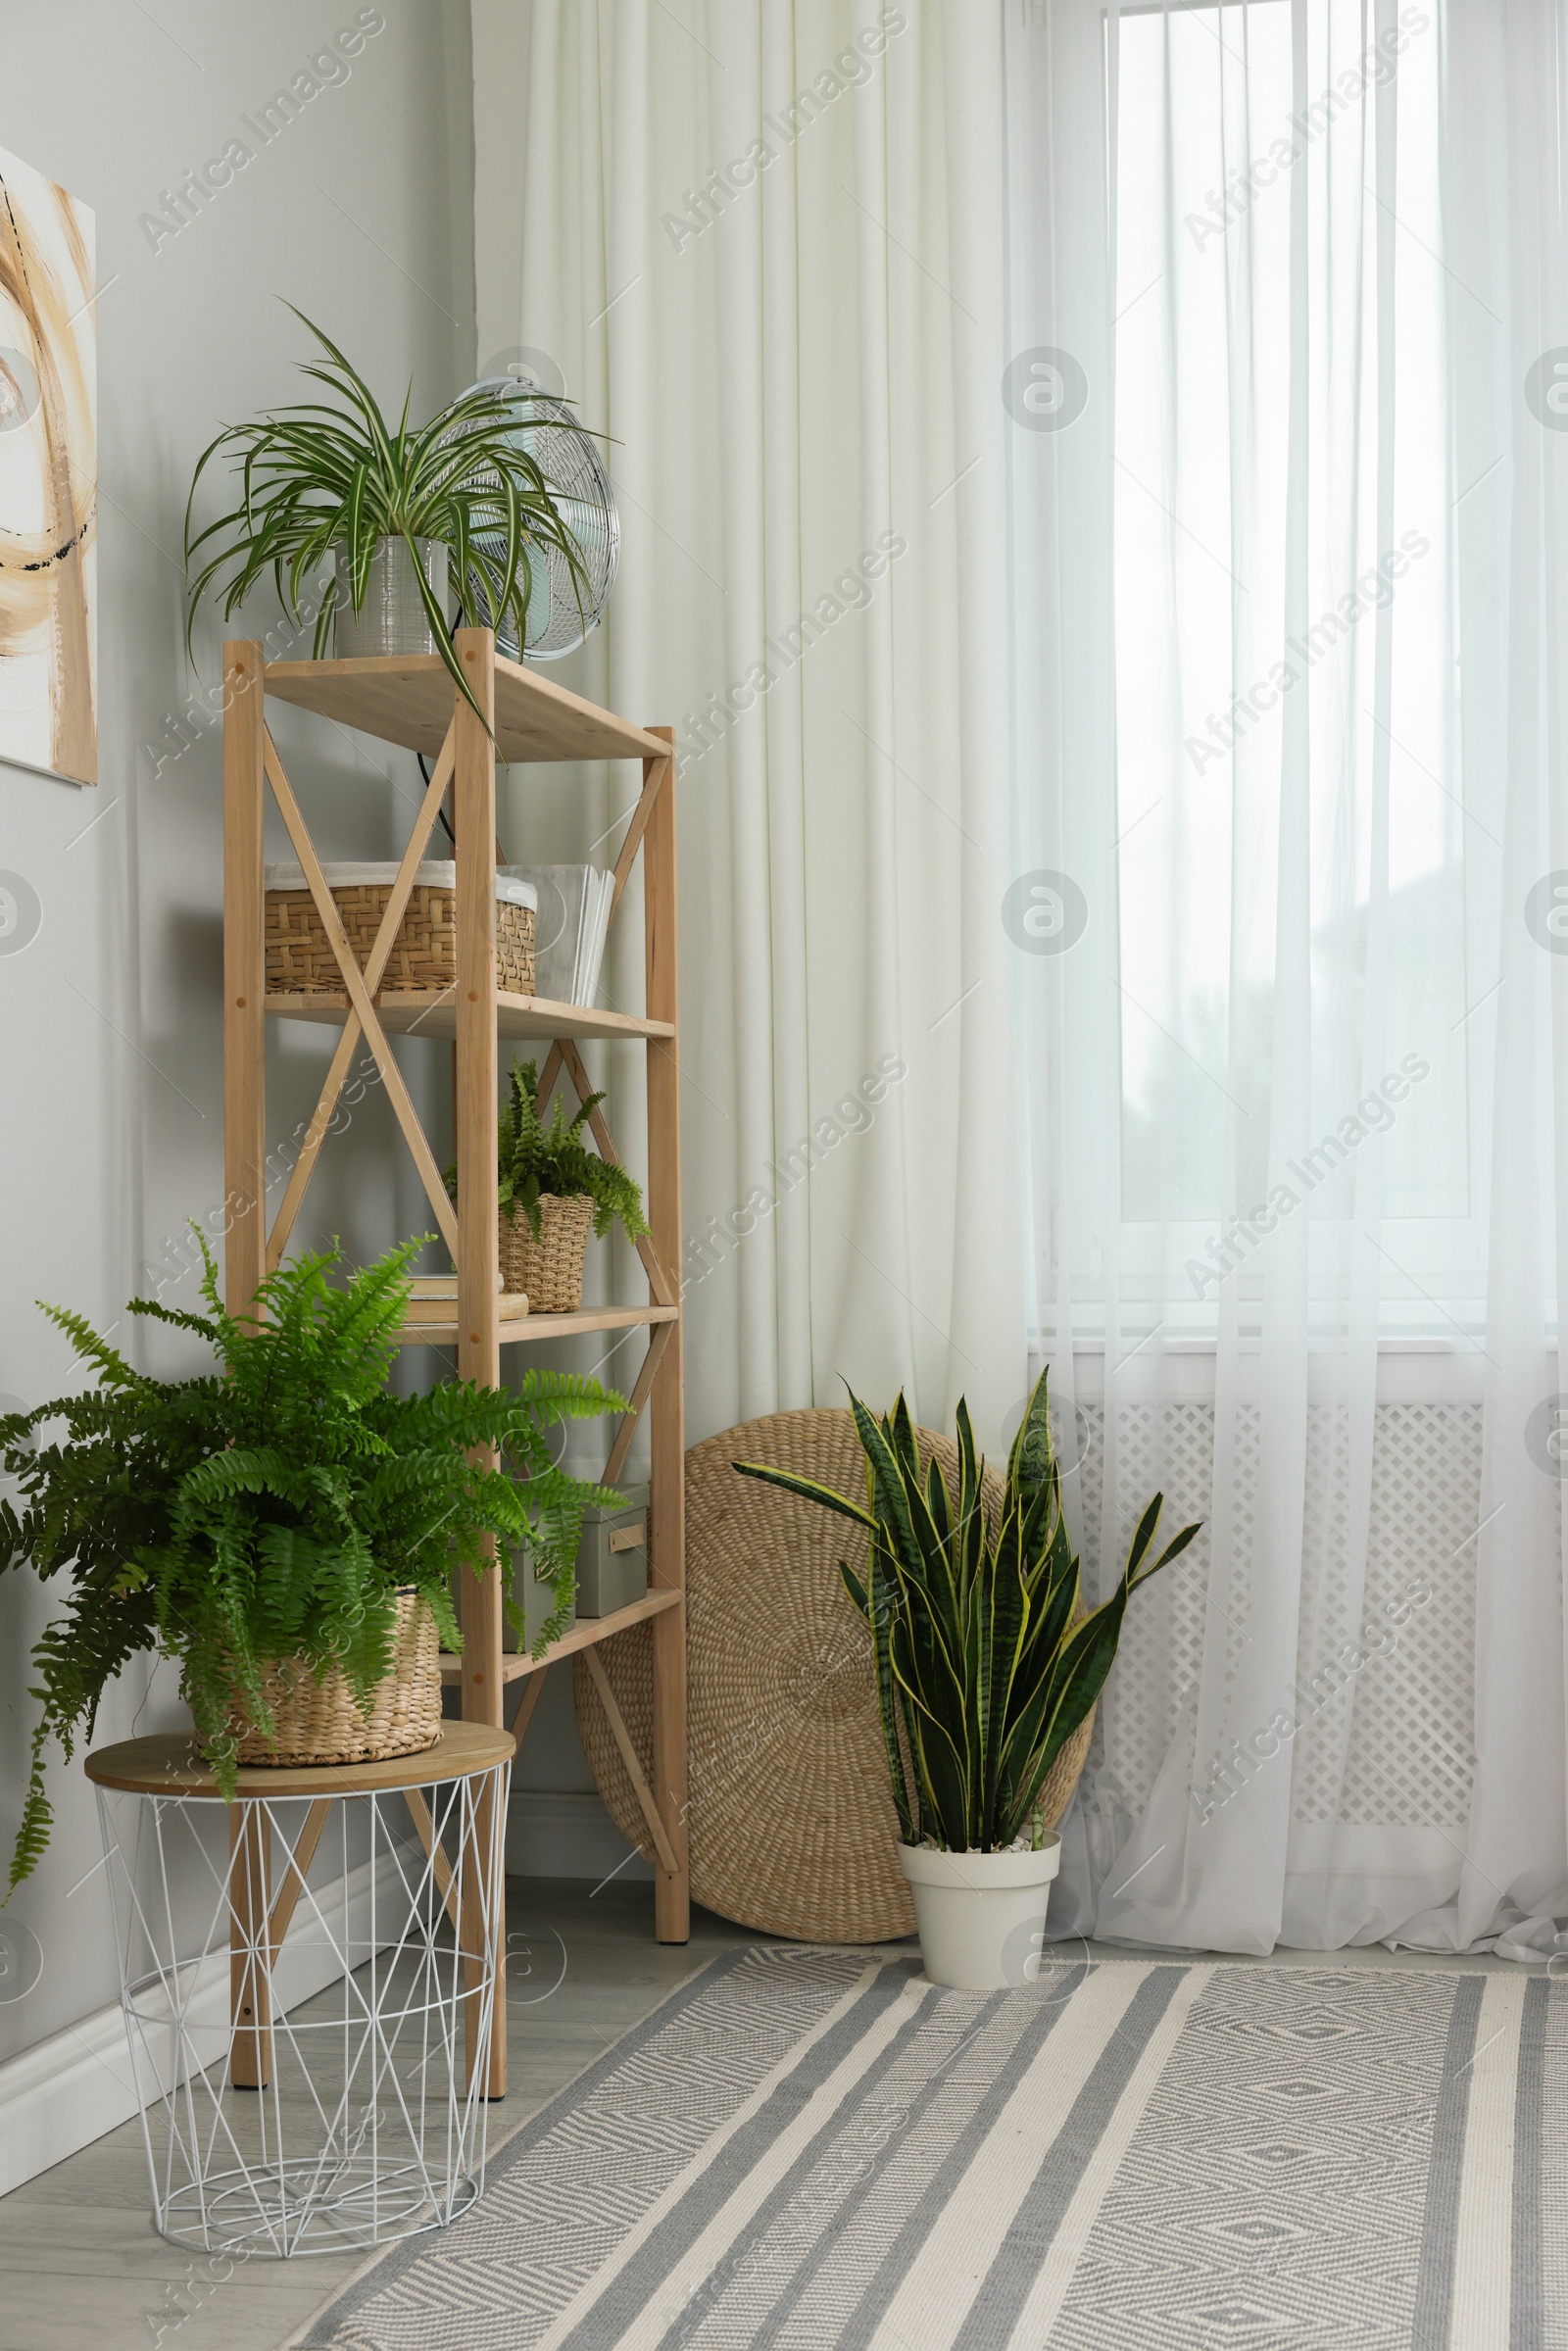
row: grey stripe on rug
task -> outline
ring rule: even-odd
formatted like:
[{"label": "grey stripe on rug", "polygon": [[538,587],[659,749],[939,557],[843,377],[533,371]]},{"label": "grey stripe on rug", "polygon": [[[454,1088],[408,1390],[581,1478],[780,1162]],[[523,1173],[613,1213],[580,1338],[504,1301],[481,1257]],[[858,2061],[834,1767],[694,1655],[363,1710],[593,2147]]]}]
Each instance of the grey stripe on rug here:
[{"label": "grey stripe on rug", "polygon": [[935,1990],[906,1962],[804,1947],[751,1947],[699,1973],[502,2145],[481,2203],[445,2232],[406,2240],[366,2271],[295,2340],[312,2351],[1164,2351],[1175,2345],[1375,2351],[1532,2351],[1568,2342],[1568,2206],[1548,2120],[1568,2082],[1568,1985],[1493,1974],[1271,1968],[1128,1960],[1044,1970],[1038,1984],[997,1995]]}]

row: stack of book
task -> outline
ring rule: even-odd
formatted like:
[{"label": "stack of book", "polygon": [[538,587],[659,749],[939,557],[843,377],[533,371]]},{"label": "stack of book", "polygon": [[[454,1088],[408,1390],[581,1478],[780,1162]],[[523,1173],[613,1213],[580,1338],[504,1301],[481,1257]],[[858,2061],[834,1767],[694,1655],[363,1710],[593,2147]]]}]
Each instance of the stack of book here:
[{"label": "stack of book", "polygon": [[[456,1322],[458,1307],[458,1286],[456,1274],[442,1276],[414,1277],[405,1327],[419,1325],[450,1326]],[[498,1313],[502,1320],[519,1319],[529,1313],[529,1302],[525,1294],[501,1292],[498,1301]]]}]

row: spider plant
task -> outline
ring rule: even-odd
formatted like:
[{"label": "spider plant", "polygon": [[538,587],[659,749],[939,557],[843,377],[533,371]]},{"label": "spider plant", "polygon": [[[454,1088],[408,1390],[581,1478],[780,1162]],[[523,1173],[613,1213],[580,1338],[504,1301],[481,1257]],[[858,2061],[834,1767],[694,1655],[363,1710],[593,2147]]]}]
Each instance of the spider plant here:
[{"label": "spider plant", "polygon": [[1064,1522],[1043,1373],[1011,1449],[1001,1510],[993,1524],[981,1498],[983,1471],[965,1402],[957,1405],[958,1493],[956,1503],[934,1457],[921,1473],[913,1425],[902,1392],[891,1413],[878,1420],[852,1392],[851,1401],[867,1467],[864,1506],[810,1479],[764,1464],[736,1462],[734,1468],[834,1511],[864,1529],[870,1537],[864,1581],[842,1563],[844,1587],[871,1630],[882,1729],[903,1841],[956,1851],[1004,1851],[1029,1828],[1050,1770],[1100,1695],[1113,1661],[1129,1597],[1191,1543],[1200,1525],[1188,1525],[1151,1561],[1163,1497],[1155,1494],[1138,1523],[1122,1581],[1107,1601],[1084,1615],[1079,1609],[1079,1565]]},{"label": "spider plant", "polygon": [[[406,543],[429,624],[451,676],[477,712],[479,705],[458,662],[444,612],[416,555],[415,540],[431,538],[448,546],[450,586],[464,622],[497,627],[510,618],[523,643],[532,582],[529,549],[553,549],[565,561],[580,601],[588,583],[581,552],[526,441],[529,392],[469,391],[447,405],[422,429],[410,430],[412,386],[394,426],[362,376],[328,335],[294,310],[327,356],[300,367],[334,397],[270,412],[255,422],[225,427],[203,452],[195,468],[184,523],[188,585],[187,653],[199,602],[211,589],[229,618],[270,570],[281,600],[302,627],[301,591],[327,559],[343,552],[352,608],[363,610],[372,557],[382,539],[397,537]],[[193,531],[193,507],[206,468],[222,458],[241,473],[240,502],[199,531]],[[326,583],[315,623],[313,655],[319,660],[327,646],[338,597],[338,573]]]}]

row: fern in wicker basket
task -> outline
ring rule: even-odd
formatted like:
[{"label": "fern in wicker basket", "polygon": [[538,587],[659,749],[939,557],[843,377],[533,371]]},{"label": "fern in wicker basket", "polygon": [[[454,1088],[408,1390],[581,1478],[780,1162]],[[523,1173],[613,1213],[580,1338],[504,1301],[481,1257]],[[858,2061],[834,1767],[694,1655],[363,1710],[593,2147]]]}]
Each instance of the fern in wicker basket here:
[{"label": "fern in wicker basket", "polygon": [[[589,1150],[581,1138],[593,1110],[607,1098],[602,1091],[591,1094],[568,1122],[563,1100],[558,1096],[551,1124],[546,1128],[539,1111],[537,1064],[531,1061],[511,1071],[509,1100],[500,1116],[498,1140],[498,1203],[503,1210],[522,1210],[536,1238],[541,1232],[541,1197],[586,1197],[593,1201],[593,1233],[600,1239],[615,1221],[632,1242],[649,1234],[640,1188],[626,1169]],[[455,1189],[455,1170],[448,1183]]]},{"label": "fern in wicker basket", "polygon": [[[250,1313],[232,1316],[220,1304],[215,1260],[203,1245],[205,1315],[134,1299],[128,1309],[209,1343],[220,1369],[173,1382],[139,1373],[74,1312],[45,1306],[98,1385],[0,1420],[0,1458],[22,1498],[0,1497],[0,1562],[70,1582],[64,1608],[33,1649],[39,1703],[29,1785],[10,1874],[13,1887],[38,1864],[50,1831],[43,1754],[52,1736],[70,1757],[77,1733],[91,1734],[103,1693],[131,1658],[148,1650],[178,1661],[183,1692],[222,1794],[235,1790],[235,1700],[270,1734],[265,1679],[275,1660],[299,1660],[320,1679],[337,1667],[363,1710],[391,1665],[401,1591],[421,1596],[449,1647],[462,1646],[450,1593],[453,1568],[486,1564],[485,1538],[526,1549],[558,1597],[547,1640],[564,1625],[585,1508],[619,1498],[556,1467],[546,1433],[553,1423],[623,1408],[621,1399],[588,1377],[531,1370],[514,1391],[455,1382],[407,1397],[388,1389],[417,1239],[337,1287],[328,1279],[340,1252],[301,1256],[263,1283]],[[61,1422],[65,1441],[39,1445],[34,1433]],[[486,1466],[479,1449],[498,1448],[503,1467]]]},{"label": "fern in wicker basket", "polygon": [[[590,1231],[601,1239],[615,1222],[633,1243],[649,1234],[640,1188],[624,1166],[588,1149],[582,1134],[604,1094],[592,1092],[569,1120],[559,1097],[548,1127],[540,1114],[538,1067],[531,1061],[511,1071],[509,1096],[499,1118],[497,1156],[497,1196],[501,1269],[507,1293],[525,1293],[534,1311],[573,1311],[581,1305],[586,1249]],[[444,1176],[449,1191],[456,1200],[457,1169],[449,1165]]]}]

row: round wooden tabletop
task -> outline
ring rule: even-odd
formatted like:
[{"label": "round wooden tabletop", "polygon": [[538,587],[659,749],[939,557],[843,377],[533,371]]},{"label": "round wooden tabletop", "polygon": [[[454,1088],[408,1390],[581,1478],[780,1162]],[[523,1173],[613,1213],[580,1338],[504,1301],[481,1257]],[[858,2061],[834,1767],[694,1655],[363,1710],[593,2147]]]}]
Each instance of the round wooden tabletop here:
[{"label": "round wooden tabletop", "polygon": [[[238,1798],[302,1796],[320,1798],[396,1790],[479,1774],[514,1757],[514,1739],[510,1732],[454,1720],[445,1723],[437,1742],[419,1752],[361,1763],[301,1767],[268,1766],[240,1768],[237,1775]],[[127,1791],[181,1797],[217,1797],[218,1791],[212,1771],[190,1734],[173,1733],[139,1738],[96,1751],[86,1758],[86,1775],[98,1785]]]}]

